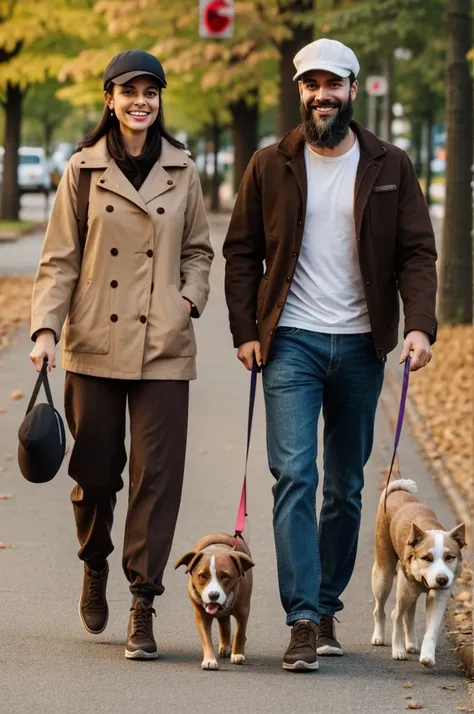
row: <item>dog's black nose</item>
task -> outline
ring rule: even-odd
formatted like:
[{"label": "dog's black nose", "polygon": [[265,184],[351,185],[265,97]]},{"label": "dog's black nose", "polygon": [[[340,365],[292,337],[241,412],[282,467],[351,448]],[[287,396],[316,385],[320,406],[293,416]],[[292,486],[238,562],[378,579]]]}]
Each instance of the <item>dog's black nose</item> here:
[{"label": "dog's black nose", "polygon": [[437,584],[442,587],[446,586],[448,582],[448,577],[446,576],[438,576],[436,579]]},{"label": "dog's black nose", "polygon": [[213,591],[208,593],[209,600],[212,602],[216,602],[219,598],[220,593],[218,592]]}]

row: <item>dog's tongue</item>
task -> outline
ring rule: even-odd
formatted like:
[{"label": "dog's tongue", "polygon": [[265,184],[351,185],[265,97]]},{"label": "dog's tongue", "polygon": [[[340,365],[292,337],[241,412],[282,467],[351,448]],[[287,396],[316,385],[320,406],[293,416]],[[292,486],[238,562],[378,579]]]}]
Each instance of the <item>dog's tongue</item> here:
[{"label": "dog's tongue", "polygon": [[216,603],[210,603],[206,604],[205,609],[207,613],[213,615],[217,613],[219,609],[219,605]]}]

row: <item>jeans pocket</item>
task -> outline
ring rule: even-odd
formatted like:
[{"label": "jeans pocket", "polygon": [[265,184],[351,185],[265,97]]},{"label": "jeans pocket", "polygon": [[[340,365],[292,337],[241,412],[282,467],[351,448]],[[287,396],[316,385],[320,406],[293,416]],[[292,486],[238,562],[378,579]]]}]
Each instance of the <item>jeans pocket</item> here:
[{"label": "jeans pocket", "polygon": [[364,333],[359,333],[359,336],[363,341],[373,345],[374,343],[373,339],[372,332],[368,332]]},{"label": "jeans pocket", "polygon": [[299,332],[301,328],[294,327],[280,326],[279,328],[278,326],[276,333],[281,335],[284,336],[288,336],[293,335]]}]

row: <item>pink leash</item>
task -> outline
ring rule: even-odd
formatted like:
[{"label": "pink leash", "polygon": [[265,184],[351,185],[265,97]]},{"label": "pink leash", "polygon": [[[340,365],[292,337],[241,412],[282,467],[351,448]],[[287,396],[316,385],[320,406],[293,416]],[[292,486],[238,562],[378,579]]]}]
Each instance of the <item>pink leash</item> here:
[{"label": "pink leash", "polygon": [[247,439],[244,477],[239,506],[235,526],[235,535],[236,541],[234,547],[236,549],[239,536],[242,536],[245,526],[245,519],[247,515],[247,472],[249,452],[252,428],[256,392],[257,378],[257,372],[260,371],[255,362],[251,372],[248,419]]}]

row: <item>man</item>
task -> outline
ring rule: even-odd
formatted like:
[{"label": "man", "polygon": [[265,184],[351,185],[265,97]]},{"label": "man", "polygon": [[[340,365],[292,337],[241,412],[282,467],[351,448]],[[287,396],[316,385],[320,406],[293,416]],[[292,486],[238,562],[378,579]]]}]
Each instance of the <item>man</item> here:
[{"label": "man", "polygon": [[[359,64],[353,51],[337,41],[321,39],[304,47],[294,58],[301,102],[302,124],[273,145],[254,153],[241,184],[224,247],[226,262],[225,286],[231,329],[238,357],[249,370],[255,360],[263,369],[269,467],[274,477],[274,529],[281,600],[293,633],[282,664],[288,670],[318,669],[317,655],[343,655],[343,650],[336,638],[333,616],[344,607],[340,598],[353,573],[360,522],[363,470],[372,448],[376,407],[382,384],[386,355],[398,344],[398,290],[404,304],[404,339],[401,362],[412,352],[412,371],[425,366],[431,358],[430,344],[435,340],[436,251],[429,213],[411,163],[404,151],[378,138],[352,120]],[[315,498],[317,483],[317,424],[321,407],[324,415],[324,487],[319,532],[316,523]]]}]

